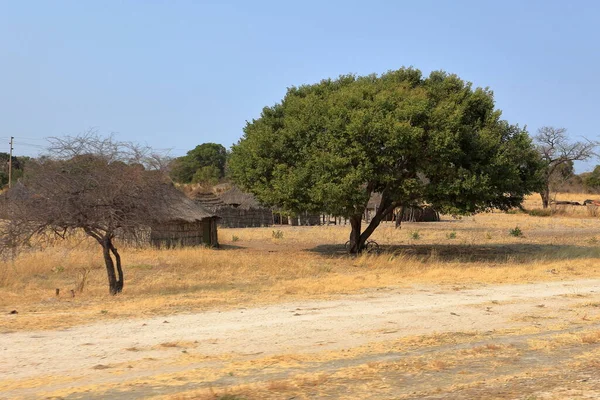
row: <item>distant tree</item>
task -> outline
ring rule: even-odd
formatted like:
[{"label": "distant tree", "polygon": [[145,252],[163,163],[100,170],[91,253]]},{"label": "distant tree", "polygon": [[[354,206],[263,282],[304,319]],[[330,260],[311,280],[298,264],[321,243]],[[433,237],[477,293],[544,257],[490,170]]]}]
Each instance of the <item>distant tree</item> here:
[{"label": "distant tree", "polygon": [[171,167],[171,176],[174,181],[182,183],[204,183],[217,181],[224,177],[227,152],[224,146],[214,143],[204,143],[187,152],[186,156],[179,157],[173,160]]},{"label": "distant tree", "polygon": [[585,174],[584,179],[584,185],[589,189],[596,191],[600,188],[600,165],[597,165],[591,173]]},{"label": "distant tree", "polygon": [[[20,177],[21,178],[24,172],[25,165],[30,158],[25,156],[18,156],[20,157],[12,156],[12,179],[13,183],[17,181]],[[8,166],[10,157],[9,153],[0,152],[0,188],[1,188],[8,184]]]},{"label": "distant tree", "polygon": [[542,160],[542,167],[539,172],[540,186],[539,190],[542,199],[543,209],[549,206],[553,182],[560,181],[573,165],[573,161],[582,161],[590,159],[595,154],[595,150],[598,146],[597,142],[589,141],[570,142],[566,134],[567,130],[564,128],[544,127],[538,128],[538,134],[533,138]]},{"label": "distant tree", "polygon": [[122,291],[124,280],[120,254],[114,244],[114,239],[119,229],[125,233],[147,225],[165,209],[169,184],[167,175],[160,170],[160,156],[153,153],[149,149],[126,142],[116,141],[113,137],[103,138],[92,131],[76,137],[50,138],[49,154],[31,163],[20,185],[13,186],[7,193],[9,222],[3,226],[2,238],[10,244],[26,244],[35,236],[51,233],[64,238],[69,232],[81,230],[98,242],[101,246],[107,273],[110,293],[114,295]]},{"label": "distant tree", "polygon": [[550,193],[556,193],[562,190],[565,190],[567,185],[574,180],[576,180],[574,165],[574,161],[570,161],[559,165],[554,172],[550,178]]},{"label": "distant tree", "polygon": [[[260,118],[247,123],[242,139],[233,147],[228,164],[233,181],[253,193],[263,202],[289,212],[313,211],[348,217],[351,224],[350,251],[356,253],[363,249],[366,241],[383,219],[397,207],[422,202],[430,203],[440,211],[456,214],[467,214],[492,208],[507,209],[519,205],[525,195],[535,188],[535,173],[540,163],[527,132],[500,119],[501,112],[495,109],[493,95],[489,89],[474,89],[458,77],[441,72],[434,72],[427,78],[423,78],[420,71],[408,68],[389,72],[380,76],[372,75],[361,77],[347,75],[335,80],[324,80],[317,84],[290,88],[281,103],[263,109]],[[375,192],[381,193],[381,201],[376,213],[365,230],[361,229],[362,218],[370,196]]]},{"label": "distant tree", "polygon": [[216,167],[211,165],[211,166],[200,167],[194,174],[191,181],[193,183],[198,183],[207,185],[212,186],[218,183],[223,176],[221,171]]}]

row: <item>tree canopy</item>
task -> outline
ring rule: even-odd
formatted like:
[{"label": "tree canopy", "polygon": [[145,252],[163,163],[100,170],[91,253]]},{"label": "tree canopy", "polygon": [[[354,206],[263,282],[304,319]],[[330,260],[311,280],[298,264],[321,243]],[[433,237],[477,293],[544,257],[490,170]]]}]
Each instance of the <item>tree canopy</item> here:
[{"label": "tree canopy", "polygon": [[[350,237],[352,252],[360,251],[366,240],[384,217],[399,206],[425,202],[433,205],[440,211],[456,214],[472,213],[492,208],[506,209],[517,206],[535,187],[535,173],[539,165],[539,157],[533,148],[526,131],[501,119],[501,112],[495,108],[492,90],[473,87],[456,76],[439,71],[424,77],[418,69],[404,68],[381,75],[356,76],[347,75],[313,84],[289,88],[282,102],[263,109],[260,117],[246,124],[243,137],[233,147],[228,166],[232,179],[239,185],[255,194],[262,202],[290,212],[313,211],[324,212],[349,218],[352,226]],[[366,230],[361,231],[361,218],[370,197],[373,192],[381,193],[381,204]]]},{"label": "tree canopy", "polygon": [[540,186],[539,190],[544,208],[549,206],[551,190],[565,181],[569,174],[569,169],[573,175],[573,162],[578,161],[587,160],[594,156],[597,143],[589,140],[572,142],[568,139],[565,128],[558,128],[545,126],[538,129],[537,135],[534,138],[536,146],[542,160],[542,165],[539,171]]},{"label": "tree canopy", "polygon": [[227,158],[227,152],[224,146],[214,143],[204,143],[187,152],[185,156],[179,157],[174,160],[171,167],[171,176],[174,181],[182,183],[206,183],[213,184],[225,176],[225,166]]},{"label": "tree canopy", "polygon": [[160,169],[160,157],[152,153],[149,149],[126,142],[120,142],[111,137],[103,138],[92,132],[80,136],[50,139],[51,145],[47,155],[29,163],[22,184],[14,186],[6,194],[9,210],[9,222],[3,226],[2,239],[12,245],[27,244],[32,237],[53,233],[61,237],[73,231],[81,230],[98,242],[102,248],[111,295],[122,291],[124,281],[120,255],[113,241],[117,232],[134,232],[139,228],[148,226],[168,208],[169,189],[175,190],[165,174]]}]

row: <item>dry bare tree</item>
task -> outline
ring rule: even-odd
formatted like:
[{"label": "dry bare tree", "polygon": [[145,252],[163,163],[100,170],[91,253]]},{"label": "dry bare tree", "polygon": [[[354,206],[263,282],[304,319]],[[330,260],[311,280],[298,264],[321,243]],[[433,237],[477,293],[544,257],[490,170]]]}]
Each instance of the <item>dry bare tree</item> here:
[{"label": "dry bare tree", "polygon": [[595,151],[599,143],[585,139],[584,141],[570,142],[567,136],[565,128],[557,128],[545,126],[538,129],[538,132],[534,139],[543,162],[543,167],[540,172],[541,174],[540,179],[541,183],[540,194],[542,199],[543,209],[549,207],[551,186],[552,181],[565,165],[577,161],[585,161],[596,155]]},{"label": "dry bare tree", "polygon": [[33,162],[21,184],[16,186],[6,194],[6,200],[9,220],[5,227],[4,235],[10,245],[24,244],[37,235],[51,234],[63,237],[70,232],[81,230],[98,242],[101,246],[108,276],[109,290],[113,295],[122,291],[124,282],[121,257],[113,242],[117,231],[132,231],[148,225],[165,209],[170,191],[175,190],[160,166],[165,164],[160,162],[160,157],[147,148],[127,142],[116,141],[114,137],[102,137],[92,131],[75,137],[50,138],[49,153]]}]

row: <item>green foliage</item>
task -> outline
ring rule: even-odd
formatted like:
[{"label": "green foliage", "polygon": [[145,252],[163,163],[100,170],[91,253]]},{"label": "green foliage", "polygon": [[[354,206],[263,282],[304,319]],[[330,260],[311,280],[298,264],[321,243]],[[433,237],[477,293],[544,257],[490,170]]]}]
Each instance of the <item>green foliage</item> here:
[{"label": "green foliage", "polygon": [[217,167],[213,166],[205,166],[207,167],[202,167],[197,170],[194,174],[191,181],[193,183],[204,183],[209,185],[213,185],[217,184],[222,176],[220,171]]},{"label": "green foliage", "polygon": [[521,229],[517,226],[516,227],[509,230],[509,234],[514,237],[522,237],[523,235],[523,233]]},{"label": "green foliage", "polygon": [[597,165],[592,172],[586,175],[584,179],[584,185],[589,189],[600,189],[600,165]]},{"label": "green foliage", "polygon": [[448,233],[447,232],[447,236],[446,234],[447,239],[456,239],[457,235],[455,231],[453,231]]},{"label": "green foliage", "polygon": [[174,181],[182,183],[204,183],[213,184],[225,176],[225,166],[227,158],[227,151],[222,145],[214,143],[205,143],[187,152],[186,156],[176,158],[171,165],[171,177]]},{"label": "green foliage", "polygon": [[[500,119],[501,112],[495,109],[492,90],[473,87],[456,76],[437,71],[426,78],[416,69],[404,68],[381,75],[358,76],[346,75],[334,80],[328,79],[316,84],[290,88],[281,103],[263,109],[260,118],[247,122],[242,139],[233,147],[228,166],[232,179],[239,185],[255,194],[260,201],[289,212],[316,211],[357,219],[361,216],[372,193],[382,193],[381,212],[400,205],[426,201],[439,211],[451,214],[469,214],[492,208],[507,209],[519,205],[527,194],[537,187],[536,172],[539,165],[539,157],[525,131]],[[372,224],[378,225],[379,218],[372,218]]]},{"label": "green foliage", "polygon": [[232,242],[236,242],[240,240],[241,239],[237,236],[235,235],[232,235]]},{"label": "green foliage", "polygon": [[283,233],[281,230],[276,230],[272,231],[272,237],[275,239],[283,239],[284,234]]},{"label": "green foliage", "polygon": [[[26,163],[31,159],[28,157],[20,157],[12,156],[12,181],[15,182],[23,176]],[[10,158],[10,154],[8,153],[0,152],[0,188],[1,188],[8,184],[8,162]]]},{"label": "green foliage", "polygon": [[414,240],[418,240],[422,237],[421,236],[419,232],[420,231],[414,230],[416,231],[412,231],[409,233],[409,237]]}]

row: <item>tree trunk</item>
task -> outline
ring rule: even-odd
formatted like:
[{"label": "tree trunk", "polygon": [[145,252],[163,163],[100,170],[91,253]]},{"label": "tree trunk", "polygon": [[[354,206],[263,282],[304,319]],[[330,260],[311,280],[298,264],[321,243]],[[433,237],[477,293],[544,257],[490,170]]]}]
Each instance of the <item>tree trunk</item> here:
[{"label": "tree trunk", "polygon": [[396,215],[395,227],[396,229],[400,228],[401,230],[401,225],[404,213],[404,206],[401,206],[399,211]]},{"label": "tree trunk", "polygon": [[353,254],[357,254],[361,252],[364,246],[364,242],[362,243],[360,242],[361,236],[361,231],[362,215],[354,215],[349,218],[351,227],[350,240],[349,253]]},{"label": "tree trunk", "polygon": [[[109,284],[109,291],[111,295],[115,295],[123,291],[123,272],[121,266],[121,260],[116,248],[113,245],[110,235],[107,235],[102,238],[101,244],[103,249],[103,253]],[[115,263],[111,256],[111,251],[115,256],[117,267],[117,273],[115,271]],[[117,274],[118,272],[118,280],[117,278]]]},{"label": "tree trunk", "polygon": [[390,201],[383,193],[381,202],[375,214],[371,219],[370,222],[365,231],[361,233],[361,216],[357,215],[350,217],[350,220],[352,229],[350,235],[350,242],[349,253],[354,254],[361,253],[365,246],[367,240],[385,217],[395,209],[397,203]]},{"label": "tree trunk", "polygon": [[[110,230],[104,231],[95,230],[86,226],[84,230],[87,234],[95,239],[102,246],[104,259],[109,283],[109,291],[112,296],[122,292],[124,280],[120,256],[117,250],[112,243],[113,234]],[[116,263],[116,273],[115,270],[115,263],[112,258],[111,253],[114,255]]]},{"label": "tree trunk", "polygon": [[123,288],[124,282],[123,272],[121,263],[121,259],[119,254],[117,250],[112,243],[112,240],[110,240],[110,249],[113,254],[115,258],[118,277],[116,284],[117,293],[121,293]]},{"label": "tree trunk", "polygon": [[542,200],[543,209],[547,209],[549,207],[550,195],[550,190],[549,186],[545,186],[543,190],[540,193]]}]

